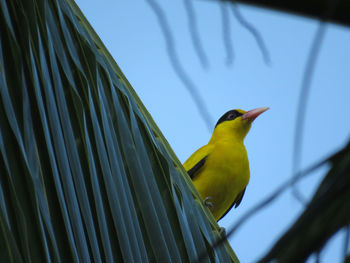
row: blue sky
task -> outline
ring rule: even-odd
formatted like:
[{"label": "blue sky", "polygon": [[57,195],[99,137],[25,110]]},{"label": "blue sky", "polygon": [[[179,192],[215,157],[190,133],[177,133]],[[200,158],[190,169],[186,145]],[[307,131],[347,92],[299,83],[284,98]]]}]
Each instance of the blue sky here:
[{"label": "blue sky", "polygon": [[[203,47],[210,64],[209,69],[203,69],[192,45],[183,1],[159,1],[165,13],[175,40],[175,44],[180,62],[199,90],[213,119],[212,128],[220,116],[228,110],[238,108],[247,110],[267,105],[271,110],[258,117],[245,141],[250,161],[251,179],[240,207],[231,211],[219,224],[229,229],[241,215],[291,176],[293,145],[297,106],[305,64],[318,23],[313,20],[246,6],[239,6],[244,17],[260,31],[271,56],[271,64],[267,66],[252,35],[238,23],[230,9],[229,14],[234,55],[232,66],[226,64],[219,3],[215,1],[193,1],[198,21],[198,27]],[[146,1],[142,1],[78,0],[78,4],[87,18],[119,65],[162,131],[180,160],[184,162],[196,149],[207,143],[211,135],[189,93],[174,72],[166,51],[164,38],[155,15]],[[348,141],[350,133],[350,122],[348,117],[350,112],[350,73],[350,30],[342,26],[328,25],[312,81],[310,97],[305,112],[301,167],[306,167],[336,151]],[[253,262],[263,255],[304,209],[292,195],[290,191],[286,191],[281,198],[252,218],[229,240],[241,262]],[[341,257],[343,233],[339,233],[326,247],[322,255],[323,262],[341,262]],[[306,198],[310,198],[328,167],[324,167],[300,183],[299,187]]]}]

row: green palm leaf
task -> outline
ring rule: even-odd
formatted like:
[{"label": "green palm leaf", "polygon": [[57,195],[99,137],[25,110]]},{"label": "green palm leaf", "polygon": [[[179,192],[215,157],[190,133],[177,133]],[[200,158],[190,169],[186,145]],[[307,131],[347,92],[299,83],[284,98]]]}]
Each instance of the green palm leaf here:
[{"label": "green palm leaf", "polygon": [[0,259],[5,262],[194,262],[200,254],[206,253],[205,262],[239,262],[228,243],[214,250],[210,246],[219,239],[217,225],[208,211],[202,206],[202,202],[175,155],[119,68],[73,1],[60,0],[52,1],[41,0],[27,1],[0,0],[0,231]]}]

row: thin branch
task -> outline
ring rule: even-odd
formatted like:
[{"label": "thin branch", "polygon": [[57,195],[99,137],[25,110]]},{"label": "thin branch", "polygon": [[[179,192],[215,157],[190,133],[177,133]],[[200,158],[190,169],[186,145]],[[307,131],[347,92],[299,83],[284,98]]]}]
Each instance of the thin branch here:
[{"label": "thin branch", "polygon": [[209,63],[206,55],[199,35],[197,21],[196,16],[197,18],[192,2],[192,0],[184,0],[185,8],[188,20],[188,25],[190,32],[192,43],[194,47],[196,53],[201,63],[203,68],[207,69],[209,67]]},{"label": "thin branch", "polygon": [[229,12],[227,8],[226,2],[220,2],[220,8],[222,20],[222,31],[223,41],[226,52],[226,64],[228,65],[232,65],[233,63],[234,57],[233,42],[232,44],[230,25],[229,16]]},{"label": "thin branch", "polygon": [[[255,205],[250,209],[242,216],[238,219],[236,224],[228,231],[226,237],[219,240],[211,246],[214,249],[222,244],[227,238],[231,236],[245,223],[252,217],[268,205],[274,201],[284,192],[290,187],[292,186],[301,179],[312,173],[315,170],[327,163],[331,159],[335,156],[334,154],[329,157],[318,162],[312,165],[308,168],[292,177],[280,186],[267,197],[262,200]],[[197,262],[201,262],[207,254],[202,252],[198,258]]]},{"label": "thin branch", "polygon": [[159,24],[164,36],[166,44],[166,48],[170,59],[171,64],[175,72],[184,85],[186,87],[192,98],[203,120],[206,124],[211,133],[214,122],[199,91],[184,69],[178,59],[177,51],[176,51],[174,39],[170,30],[169,24],[163,11],[159,4],[154,0],[146,0],[146,1],[154,12],[158,20]]},{"label": "thin branch", "polygon": [[[308,58],[306,64],[303,76],[301,92],[300,91],[297,113],[295,129],[294,145],[293,154],[293,174],[297,175],[296,171],[298,171],[300,166],[301,158],[302,154],[303,132],[304,128],[307,105],[308,100],[311,87],[311,83],[315,67],[320,49],[323,42],[326,30],[326,25],[324,22],[320,22],[312,43]],[[293,187],[293,194],[297,200],[301,203],[305,205],[306,201],[298,189],[296,184]]]},{"label": "thin branch", "polygon": [[[323,43],[326,31],[326,25],[325,21],[333,15],[336,9],[338,4],[338,0],[328,1],[326,8],[324,12],[313,40],[305,68],[302,81],[302,85],[300,94],[295,128],[294,146],[293,153],[293,174],[298,174],[294,172],[299,170],[300,165],[301,161],[303,137],[303,130],[304,128],[307,103],[311,87],[311,83],[315,67],[322,43]],[[306,201],[298,189],[296,184],[294,185],[292,193],[297,200],[301,203],[305,205]]]},{"label": "thin branch", "polygon": [[237,4],[236,3],[232,3],[232,11],[238,22],[251,33],[255,40],[261,52],[264,61],[266,65],[270,65],[271,60],[269,52],[263,39],[262,36],[258,30],[245,19],[241,13]]}]

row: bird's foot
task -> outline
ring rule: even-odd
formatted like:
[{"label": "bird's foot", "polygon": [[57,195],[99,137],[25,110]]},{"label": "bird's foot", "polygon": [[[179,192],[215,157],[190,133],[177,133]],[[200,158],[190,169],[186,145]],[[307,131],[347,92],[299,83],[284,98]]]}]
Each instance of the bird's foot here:
[{"label": "bird's foot", "polygon": [[220,227],[219,229],[219,233],[222,238],[226,238],[226,229],[224,227]]},{"label": "bird's foot", "polygon": [[212,197],[209,196],[204,199],[204,203],[208,208],[212,208],[213,210],[214,206],[214,203],[210,200],[212,200]]}]

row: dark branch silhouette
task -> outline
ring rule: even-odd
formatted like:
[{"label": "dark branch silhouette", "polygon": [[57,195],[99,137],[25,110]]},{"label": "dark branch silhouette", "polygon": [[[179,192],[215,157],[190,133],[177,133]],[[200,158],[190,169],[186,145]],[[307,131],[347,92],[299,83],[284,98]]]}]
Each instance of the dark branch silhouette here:
[{"label": "dark branch silhouette", "polygon": [[[334,12],[338,6],[339,0],[332,0],[327,3],[327,7],[324,11],[322,18],[323,18],[320,22],[312,43],[308,58],[307,59],[303,76],[302,83],[297,112],[297,115],[295,129],[294,145],[293,154],[293,174],[297,174],[295,172],[299,170],[301,160],[302,150],[303,136],[303,132],[305,121],[306,112],[307,104],[311,87],[311,84],[315,67],[322,43],[323,43],[326,31],[326,25],[325,21],[334,14]],[[298,189],[297,185],[294,185],[292,193],[297,200],[301,203],[305,205],[306,201]]]},{"label": "dark branch silhouette", "polygon": [[350,196],[350,141],[347,146],[337,153],[329,162],[331,167],[322,180],[307,206],[301,214],[265,255],[258,261],[259,263],[278,262],[305,262],[311,255],[321,251],[330,238],[342,228],[347,227],[350,223],[350,202],[349,204]]},{"label": "dark branch silhouette", "polygon": [[226,64],[228,65],[232,65],[234,59],[233,42],[232,44],[230,25],[229,16],[229,12],[227,8],[226,2],[222,2],[221,4],[220,2],[220,8],[222,20],[222,31],[223,41],[226,52]]},{"label": "dark branch silhouette", "polygon": [[183,68],[178,58],[177,52],[175,46],[175,42],[173,37],[171,33],[169,25],[165,15],[159,4],[154,0],[145,0],[150,6],[157,18],[165,39],[167,52],[168,52],[170,60],[174,70],[190,94],[203,120],[206,124],[211,133],[213,126],[213,120],[208,110],[204,101],[197,88],[186,72]]},{"label": "dark branch silhouette", "polygon": [[269,65],[271,61],[270,57],[269,52],[261,35],[258,30],[245,19],[239,10],[237,3],[233,3],[232,6],[232,11],[238,22],[251,33],[255,40],[262,54],[263,58],[264,61],[266,65]]},{"label": "dark branch silhouette", "polygon": [[[295,128],[294,146],[293,153],[293,173],[296,177],[300,166],[300,162],[302,159],[302,153],[303,133],[307,108],[307,104],[310,92],[312,79],[319,52],[323,41],[326,29],[326,25],[324,22],[320,22],[311,46],[308,59],[307,60],[303,76],[301,91],[299,97],[299,101],[297,110],[297,114]],[[294,184],[292,192],[295,198],[304,205],[308,203],[298,189],[296,184]]]},{"label": "dark branch silhouette", "polygon": [[[252,217],[265,208],[271,203],[276,200],[279,196],[296,183],[303,178],[310,174],[314,171],[322,166],[339,154],[339,151],[329,157],[315,163],[308,168],[294,176],[281,185],[274,191],[268,196],[259,202],[250,209],[238,219],[236,224],[231,228],[230,228],[225,237],[219,240],[212,246],[214,249],[222,244],[227,238],[231,236],[245,223]],[[198,262],[200,262],[206,257],[206,252],[201,254],[198,258]]]},{"label": "dark branch silhouette", "polygon": [[185,8],[188,20],[188,25],[190,32],[191,38],[194,48],[195,51],[201,63],[203,68],[207,68],[209,67],[209,63],[205,52],[199,35],[197,22],[196,15],[192,2],[192,0],[184,0]]}]

